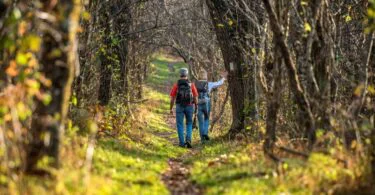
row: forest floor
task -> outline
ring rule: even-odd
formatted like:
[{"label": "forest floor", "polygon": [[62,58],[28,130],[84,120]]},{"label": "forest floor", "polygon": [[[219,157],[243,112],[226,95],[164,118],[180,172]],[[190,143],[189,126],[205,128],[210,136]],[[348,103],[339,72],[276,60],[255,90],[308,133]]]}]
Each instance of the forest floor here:
[{"label": "forest floor", "polygon": [[218,132],[211,134],[212,140],[204,145],[200,143],[197,129],[193,130],[193,149],[179,148],[174,116],[168,114],[170,88],[177,79],[178,70],[186,65],[164,56],[159,56],[153,62],[151,66],[153,72],[149,76],[145,91],[145,99],[149,100],[138,107],[134,113],[140,123],[132,134],[123,139],[117,139],[109,138],[99,141],[94,157],[94,176],[106,177],[105,182],[94,182],[104,184],[95,188],[95,193],[99,191],[112,194],[120,192],[124,194],[214,194],[222,193],[227,194],[247,194],[251,192],[257,194],[268,194],[280,187],[274,183],[272,166],[267,166],[259,144],[247,144],[243,141],[230,141],[222,138],[222,133]]},{"label": "forest floor", "polygon": [[[96,141],[92,165],[89,172],[82,169],[87,151],[88,140],[80,136],[73,137],[69,145],[70,149],[63,152],[68,160],[64,162],[63,168],[56,173],[58,180],[49,183],[39,178],[29,177],[21,182],[10,186],[14,189],[22,185],[22,189],[15,190],[22,194],[67,194],[230,194],[313,194],[317,192],[333,192],[343,187],[343,183],[348,186],[355,185],[353,181],[357,177],[355,171],[345,168],[335,160],[323,154],[312,154],[308,160],[303,160],[296,158],[285,158],[285,163],[278,166],[263,155],[261,143],[251,142],[245,139],[228,140],[223,135],[227,132],[214,131],[209,142],[204,144],[200,143],[197,129],[193,130],[193,149],[182,148],[177,146],[177,133],[175,129],[175,118],[168,113],[169,103],[169,92],[172,85],[177,79],[178,69],[186,65],[164,55],[155,57],[151,65],[152,74],[148,77],[144,93],[146,101],[133,109],[136,125],[132,125],[130,129],[118,136],[102,136]],[[76,141],[80,144],[70,144]]]},{"label": "forest floor", "polygon": [[197,129],[193,131],[193,149],[178,148],[174,117],[168,114],[169,100],[169,91],[172,85],[177,79],[178,71],[184,64],[164,56],[159,56],[153,62],[151,67],[153,71],[149,76],[145,92],[145,98],[149,100],[139,107],[135,113],[139,122],[138,129],[134,129],[132,134],[123,139],[109,139],[99,140],[96,152],[94,156],[94,176],[106,176],[105,183],[99,182],[102,186],[97,186],[94,193],[100,191],[112,194],[120,192],[124,194],[246,194],[270,194],[280,192],[298,192],[302,194],[310,193],[308,189],[290,186],[279,185],[277,175],[272,162],[267,162],[264,158],[260,144],[249,144],[245,141],[230,141],[223,138],[223,133],[217,132],[211,135],[212,139],[204,145],[200,143]]}]

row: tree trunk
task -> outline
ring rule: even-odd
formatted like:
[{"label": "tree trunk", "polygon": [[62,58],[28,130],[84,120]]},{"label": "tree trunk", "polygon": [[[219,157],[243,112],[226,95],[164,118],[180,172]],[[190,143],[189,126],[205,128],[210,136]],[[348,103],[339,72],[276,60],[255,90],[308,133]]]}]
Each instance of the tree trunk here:
[{"label": "tree trunk", "polygon": [[[52,85],[48,88],[41,89],[53,96],[51,102],[47,105],[40,100],[36,100],[36,109],[34,112],[31,124],[30,137],[27,154],[26,171],[30,173],[36,170],[37,163],[43,156],[47,155],[53,158],[52,166],[59,167],[59,149],[64,130],[64,124],[67,113],[68,103],[71,93],[71,85],[73,81],[75,71],[77,43],[76,34],[80,13],[80,5],[72,0],[60,0],[58,6],[51,7],[49,1],[44,1],[43,6],[43,11],[52,15],[65,16],[59,17],[58,21],[49,25],[62,35],[59,41],[51,31],[45,30],[41,33],[43,38],[41,56],[40,54],[41,71],[46,77],[52,81]],[[51,57],[50,52],[56,49],[63,51],[61,56]]]},{"label": "tree trunk", "polygon": [[[132,17],[132,13],[130,7],[127,7],[123,12],[116,17],[114,22],[115,24],[114,28],[118,38],[120,41],[118,45],[115,49],[120,62],[120,79],[119,77],[120,83],[120,87],[118,88],[122,91],[118,94],[122,94],[125,99],[126,99],[129,94],[128,81],[128,69],[129,42],[129,37],[125,36],[130,32],[130,28]],[[128,3],[127,0],[120,0],[119,3],[123,4]],[[116,10],[117,13],[120,10]]]},{"label": "tree trunk", "polygon": [[79,44],[85,46],[79,48],[80,73],[73,84],[74,88],[75,95],[78,101],[78,106],[81,106],[81,100],[85,99],[83,91],[83,87],[86,77],[88,70],[92,65],[92,61],[91,59],[93,48],[93,35],[95,32],[94,26],[97,25],[98,15],[97,6],[98,3],[92,0],[89,0],[87,7],[82,11],[86,11],[91,14],[91,18],[89,21],[85,21],[81,22],[82,29],[87,29],[79,35]]},{"label": "tree trunk", "polygon": [[281,70],[282,60],[281,56],[277,56],[276,59],[274,66],[276,66],[274,71],[273,78],[273,84],[272,91],[268,92],[268,99],[267,108],[266,129],[266,136],[264,144],[264,149],[267,154],[267,151],[272,151],[274,144],[276,140],[276,136],[277,118],[278,112],[280,105],[281,92],[282,86],[282,72]]},{"label": "tree trunk", "polygon": [[[254,91],[255,83],[251,86],[244,86],[244,69],[246,60],[246,56],[243,52],[240,41],[244,42],[246,41],[237,39],[244,39],[244,37],[239,35],[240,31],[247,32],[249,27],[244,20],[234,15],[227,14],[230,9],[227,1],[221,0],[207,0],[206,3],[208,7],[215,30],[224,61],[225,69],[229,72],[228,81],[230,92],[232,111],[232,124],[228,135],[233,135],[244,129],[245,125],[245,107],[246,89]],[[238,21],[238,23],[233,25],[229,25],[226,19],[228,18],[233,21]],[[250,111],[251,115],[249,116],[252,118],[256,115],[254,112]],[[255,99],[250,99],[249,102],[254,103]],[[252,105],[248,105],[252,109],[256,108]]]},{"label": "tree trunk", "polygon": [[99,104],[103,106],[108,105],[109,102],[111,98],[111,90],[112,68],[112,61],[110,58],[112,54],[111,37],[111,30],[112,18],[109,22],[109,5],[103,5],[106,6],[104,13],[102,13],[102,17],[101,22],[105,27],[103,38],[104,40],[103,44],[102,49],[100,52],[100,74],[99,89],[98,96]]},{"label": "tree trunk", "polygon": [[316,31],[317,41],[313,42],[312,49],[311,58],[314,65],[314,75],[316,78],[316,83],[319,90],[318,93],[313,94],[315,102],[315,111],[313,110],[318,119],[316,122],[316,127],[322,129],[326,130],[331,129],[329,119],[329,117],[333,110],[334,104],[331,103],[331,91],[336,92],[330,88],[335,89],[335,85],[332,81],[332,77],[335,65],[335,53],[334,49],[335,45],[335,38],[334,34],[335,30],[333,25],[330,19],[331,15],[330,11],[325,3],[319,8],[314,9],[320,9],[319,14],[316,25]]}]

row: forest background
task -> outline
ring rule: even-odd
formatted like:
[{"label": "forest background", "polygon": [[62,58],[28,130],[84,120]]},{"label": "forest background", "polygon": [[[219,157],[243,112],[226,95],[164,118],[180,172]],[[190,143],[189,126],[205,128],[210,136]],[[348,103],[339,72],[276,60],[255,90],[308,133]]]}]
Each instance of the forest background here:
[{"label": "forest background", "polygon": [[[0,192],[9,193],[32,194],[52,192],[56,194],[137,193],[181,193],[196,194],[281,193],[374,193],[373,184],[375,177],[375,73],[374,46],[375,0],[230,0],[185,0],[113,0],[109,1],[89,0],[0,0]],[[211,133],[215,138],[205,146],[196,142],[192,151],[175,148],[176,135],[172,117],[167,115],[168,91],[177,78],[177,69],[187,66],[192,80],[197,80],[197,73],[203,69],[209,72],[209,80],[218,80],[222,71],[229,72],[227,85],[213,92]],[[174,187],[180,181],[175,172],[182,173],[186,186]]]}]

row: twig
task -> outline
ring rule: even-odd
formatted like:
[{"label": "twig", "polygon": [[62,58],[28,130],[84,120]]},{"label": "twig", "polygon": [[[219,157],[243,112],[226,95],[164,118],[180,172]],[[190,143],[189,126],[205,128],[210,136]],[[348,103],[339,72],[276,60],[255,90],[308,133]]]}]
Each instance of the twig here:
[{"label": "twig", "polygon": [[309,154],[298,151],[282,146],[276,146],[277,148],[283,151],[296,155],[301,156],[305,158],[308,158],[309,156]]},{"label": "twig", "polygon": [[228,86],[225,98],[220,111],[219,115],[213,120],[211,126],[210,131],[211,133],[213,129],[218,120],[221,118],[224,112],[225,107],[229,98],[229,88]]},{"label": "twig", "polygon": [[134,104],[143,103],[149,101],[149,99],[144,99],[142,100],[135,101],[133,100],[127,100],[124,102],[128,103],[132,103]]},{"label": "twig", "polygon": [[264,149],[264,152],[266,155],[267,156],[272,160],[276,162],[277,164],[282,163],[285,161],[283,160],[282,159],[278,157],[267,149]]}]

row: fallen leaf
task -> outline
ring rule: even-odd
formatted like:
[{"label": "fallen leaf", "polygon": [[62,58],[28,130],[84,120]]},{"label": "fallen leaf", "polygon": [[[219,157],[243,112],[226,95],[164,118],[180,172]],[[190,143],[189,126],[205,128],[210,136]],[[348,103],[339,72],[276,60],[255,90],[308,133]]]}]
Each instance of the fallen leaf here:
[{"label": "fallen leaf", "polygon": [[17,69],[17,65],[15,61],[13,60],[12,60],[9,65],[9,66],[6,70],[6,72],[9,76],[14,77],[18,75],[19,73],[19,71]]}]

